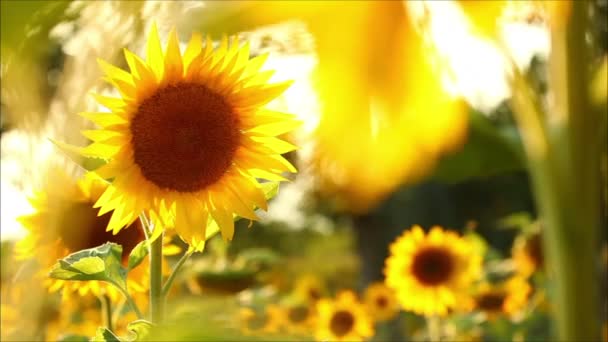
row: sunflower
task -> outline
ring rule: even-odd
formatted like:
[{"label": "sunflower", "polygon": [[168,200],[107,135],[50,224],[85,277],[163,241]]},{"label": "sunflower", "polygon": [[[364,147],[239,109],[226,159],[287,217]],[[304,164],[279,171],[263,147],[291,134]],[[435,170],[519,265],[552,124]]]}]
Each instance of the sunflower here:
[{"label": "sunflower", "polygon": [[286,325],[288,332],[296,334],[302,334],[309,335],[313,328],[316,320],[315,321],[316,314],[314,306],[309,304],[302,303],[300,304],[287,306],[284,310]]},{"label": "sunflower", "polygon": [[531,292],[531,287],[524,277],[516,275],[497,284],[481,283],[474,298],[475,308],[485,313],[489,319],[494,318],[500,314],[504,314],[512,317],[521,311],[525,306],[528,301],[529,296]]},{"label": "sunflower", "polygon": [[246,335],[270,334],[278,332],[283,325],[283,320],[284,314],[280,307],[270,303],[263,311],[247,307],[243,308],[239,311],[239,316],[241,324],[241,332]]},{"label": "sunflower", "polygon": [[433,315],[445,315],[449,309],[454,308],[461,297],[466,295],[468,286],[479,274],[481,270],[481,256],[476,253],[471,243],[452,232],[446,231],[437,226],[431,228],[430,232],[426,236],[421,227],[415,225],[412,229],[404,232],[390,247],[390,255],[387,259],[385,267],[386,285],[396,291],[398,300],[404,309],[428,316]]},{"label": "sunflower", "polygon": [[533,233],[529,235],[519,235],[515,240],[512,249],[512,258],[517,272],[525,277],[529,277],[536,271],[543,269],[544,264],[544,260],[541,236],[540,233]]},{"label": "sunflower", "polygon": [[299,277],[297,279],[294,286],[294,295],[300,300],[308,302],[313,303],[320,299],[326,291],[325,283],[317,276],[313,274],[307,274]]},{"label": "sunflower", "polygon": [[109,109],[112,113],[82,113],[101,128],[83,133],[94,142],[81,150],[82,155],[106,159],[108,163],[95,171],[101,177],[114,180],[95,205],[104,213],[114,210],[107,229],[116,233],[136,220],[142,212],[147,213],[154,223],[163,227],[174,226],[181,238],[197,251],[204,249],[206,227],[214,223],[218,225],[225,240],[232,240],[234,232],[234,215],[256,221],[255,207],[267,210],[267,203],[258,178],[274,181],[286,180],[281,174],[297,170],[280,154],[295,150],[294,146],[276,137],[293,129],[300,123],[290,115],[261,108],[282,93],[291,83],[266,84],[273,72],[260,70],[267,55],[261,55],[249,60],[249,46],[240,47],[235,37],[230,44],[225,36],[216,50],[208,36],[204,45],[200,35],[194,33],[182,56],[176,31],[171,32],[164,54],[154,24],[148,39],[146,62],[126,49],[125,55],[131,73],[99,61],[109,81],[121,94],[120,98],[95,96],[99,103]]},{"label": "sunflower", "polygon": [[[109,212],[98,217],[98,210],[92,207],[108,185],[105,181],[92,175],[88,175],[75,182],[66,172],[58,168],[51,168],[48,173],[48,179],[45,188],[36,192],[30,201],[35,211],[32,215],[23,216],[18,219],[27,231],[27,235],[17,243],[16,249],[17,259],[35,259],[41,267],[39,274],[51,292],[64,288],[64,294],[75,291],[82,295],[92,292],[97,295],[106,290],[113,300],[119,297],[118,291],[105,283],[97,281],[75,282],[48,278],[47,273],[54,263],[70,254],[84,249],[96,247],[107,242],[113,242],[123,246],[122,262],[125,267],[128,263],[128,257],[132,249],[145,238],[142,230],[137,221],[133,223],[133,228],[114,235],[105,230],[110,218]],[[129,288],[137,292],[145,291],[146,277],[145,267],[140,266],[129,272]]]},{"label": "sunflower", "polygon": [[371,337],[374,333],[372,322],[367,313],[363,304],[359,302],[355,294],[351,291],[341,291],[337,296],[335,300],[322,299],[317,303],[318,319],[317,329],[315,337],[320,341],[360,341]]},{"label": "sunflower", "polygon": [[395,317],[399,311],[399,306],[394,291],[381,282],[377,282],[368,286],[364,294],[364,302],[367,309],[370,314],[375,321],[384,321],[389,320]]}]

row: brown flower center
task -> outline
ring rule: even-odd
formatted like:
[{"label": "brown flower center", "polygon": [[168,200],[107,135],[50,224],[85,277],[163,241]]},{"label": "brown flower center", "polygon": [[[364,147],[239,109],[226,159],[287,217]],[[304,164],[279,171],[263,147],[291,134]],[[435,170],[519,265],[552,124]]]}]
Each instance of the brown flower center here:
[{"label": "brown flower center", "polygon": [[348,311],[341,310],[334,313],[330,321],[330,329],[335,336],[340,337],[345,335],[352,330],[354,326],[355,320],[354,316]]},{"label": "brown flower center", "polygon": [[113,242],[119,244],[123,247],[122,261],[126,266],[129,254],[138,243],[144,240],[144,236],[138,220],[126,229],[122,229],[119,233],[115,235],[105,230],[110,220],[112,213],[110,212],[97,217],[98,209],[93,208],[93,203],[81,202],[75,202],[66,205],[62,212],[58,222],[58,232],[63,244],[71,253],[90,248],[96,247],[108,242]]},{"label": "brown flower center", "polygon": [[321,294],[319,290],[315,288],[310,288],[308,291],[309,298],[313,301],[316,301],[320,299],[321,298]]},{"label": "brown flower center", "polygon": [[309,311],[307,307],[303,306],[296,306],[298,307],[290,308],[288,312],[288,317],[291,322],[296,323],[300,323],[304,321],[305,321],[309,314]]},{"label": "brown flower center", "polygon": [[385,308],[388,304],[388,302],[387,298],[383,296],[380,296],[376,298],[376,305],[381,308]]},{"label": "brown flower center", "polygon": [[239,124],[237,115],[221,96],[213,92],[203,85],[183,83],[159,89],[155,94],[141,103],[131,123],[133,158],[146,179],[162,188],[182,192],[197,192],[218,181],[230,166],[239,143]]},{"label": "brown flower center", "polygon": [[450,278],[455,267],[454,262],[454,256],[449,251],[444,248],[436,247],[427,247],[418,252],[414,257],[413,262],[411,267],[411,271],[418,281],[427,286],[436,286],[445,282]]},{"label": "brown flower center", "polygon": [[482,295],[477,298],[476,303],[478,308],[485,311],[496,312],[501,310],[505,299],[505,293],[487,293]]},{"label": "brown flower center", "polygon": [[535,234],[526,242],[525,249],[526,252],[534,263],[536,268],[539,269],[543,268],[544,261],[542,243],[540,234]]}]

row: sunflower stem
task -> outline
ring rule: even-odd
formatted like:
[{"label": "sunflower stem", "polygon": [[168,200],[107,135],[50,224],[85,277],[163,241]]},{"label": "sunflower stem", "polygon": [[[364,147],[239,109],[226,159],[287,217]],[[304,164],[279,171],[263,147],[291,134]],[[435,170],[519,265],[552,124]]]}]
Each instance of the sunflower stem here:
[{"label": "sunflower stem", "polygon": [[112,316],[112,308],[111,301],[108,295],[104,293],[99,296],[99,299],[101,303],[102,315],[102,320],[107,328],[108,330],[113,331]]},{"label": "sunflower stem", "polygon": [[179,260],[174,267],[169,277],[165,283],[162,290],[162,297],[166,297],[171,288],[176,276],[178,272],[186,261],[187,261],[192,254],[193,254],[194,250],[188,250]]},{"label": "sunflower stem", "polygon": [[440,321],[439,316],[436,315],[426,316],[427,330],[428,328],[428,335],[429,341],[434,342],[440,341],[441,336],[440,329]]},{"label": "sunflower stem", "polygon": [[144,319],[144,316],[135,302],[126,289],[113,282],[111,283],[124,295],[126,300],[129,305],[137,315],[138,319]]},{"label": "sunflower stem", "polygon": [[150,244],[151,249],[150,254],[150,311],[151,321],[157,324],[162,322],[164,314],[164,301],[162,291],[162,265],[163,243],[163,233]]},{"label": "sunflower stem", "polygon": [[555,286],[555,326],[558,339],[566,341],[590,341],[600,340],[599,316],[599,270],[597,266],[600,198],[599,153],[599,116],[590,105],[587,92],[589,82],[586,67],[591,60],[585,33],[587,28],[588,2],[571,2],[571,14],[565,26],[556,25],[552,29],[552,49],[549,64],[549,85],[554,99],[549,111],[540,105],[541,101],[525,78],[515,70],[512,102],[516,120],[523,137],[536,201],[543,220],[543,239],[549,275]]}]

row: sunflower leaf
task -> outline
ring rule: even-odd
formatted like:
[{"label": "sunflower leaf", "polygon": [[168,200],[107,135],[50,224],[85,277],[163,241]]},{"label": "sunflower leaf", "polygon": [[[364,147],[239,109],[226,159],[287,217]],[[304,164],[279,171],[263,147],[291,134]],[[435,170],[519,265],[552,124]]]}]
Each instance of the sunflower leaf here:
[{"label": "sunflower leaf", "polygon": [[142,241],[135,246],[131,252],[129,256],[128,265],[128,271],[132,270],[140,264],[148,254],[148,250],[146,241]]},{"label": "sunflower leaf", "polygon": [[58,260],[51,270],[50,275],[51,278],[66,280],[77,280],[81,281],[94,280],[107,281],[125,289],[126,269],[121,265],[122,246],[114,243],[106,243],[106,244],[93,248],[83,250],[73,253],[62,259]]},{"label": "sunflower leaf", "polygon": [[131,341],[141,341],[145,339],[149,335],[150,331],[153,326],[153,324],[147,320],[139,319],[128,324],[126,329],[136,335]]},{"label": "sunflower leaf", "polygon": [[92,341],[97,342],[122,342],[120,341],[122,340],[109,330],[108,329],[103,327],[98,327],[100,328],[97,328],[96,334],[92,339]]}]

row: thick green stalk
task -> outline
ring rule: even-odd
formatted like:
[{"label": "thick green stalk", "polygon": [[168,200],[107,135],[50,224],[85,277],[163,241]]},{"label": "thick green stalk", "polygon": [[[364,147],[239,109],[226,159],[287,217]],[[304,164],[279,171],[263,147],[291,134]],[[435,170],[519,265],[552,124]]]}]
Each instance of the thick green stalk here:
[{"label": "thick green stalk", "polygon": [[164,315],[164,303],[162,291],[162,265],[163,243],[163,237],[161,233],[161,236],[157,237],[155,241],[151,243],[150,258],[150,317],[152,322],[157,324],[162,322]]},{"label": "thick green stalk", "polygon": [[554,99],[548,113],[540,105],[540,100],[521,75],[516,75],[514,81],[513,107],[526,149],[535,197],[543,222],[543,235],[548,271],[554,285],[555,320],[559,341],[591,341],[600,340],[599,317],[599,290],[598,243],[600,198],[598,190],[600,186],[599,163],[599,119],[589,105],[588,86],[589,49],[585,41],[585,31],[587,20],[587,1],[573,1],[570,21],[564,26],[555,26],[552,30],[552,52],[549,68],[549,85]]}]

